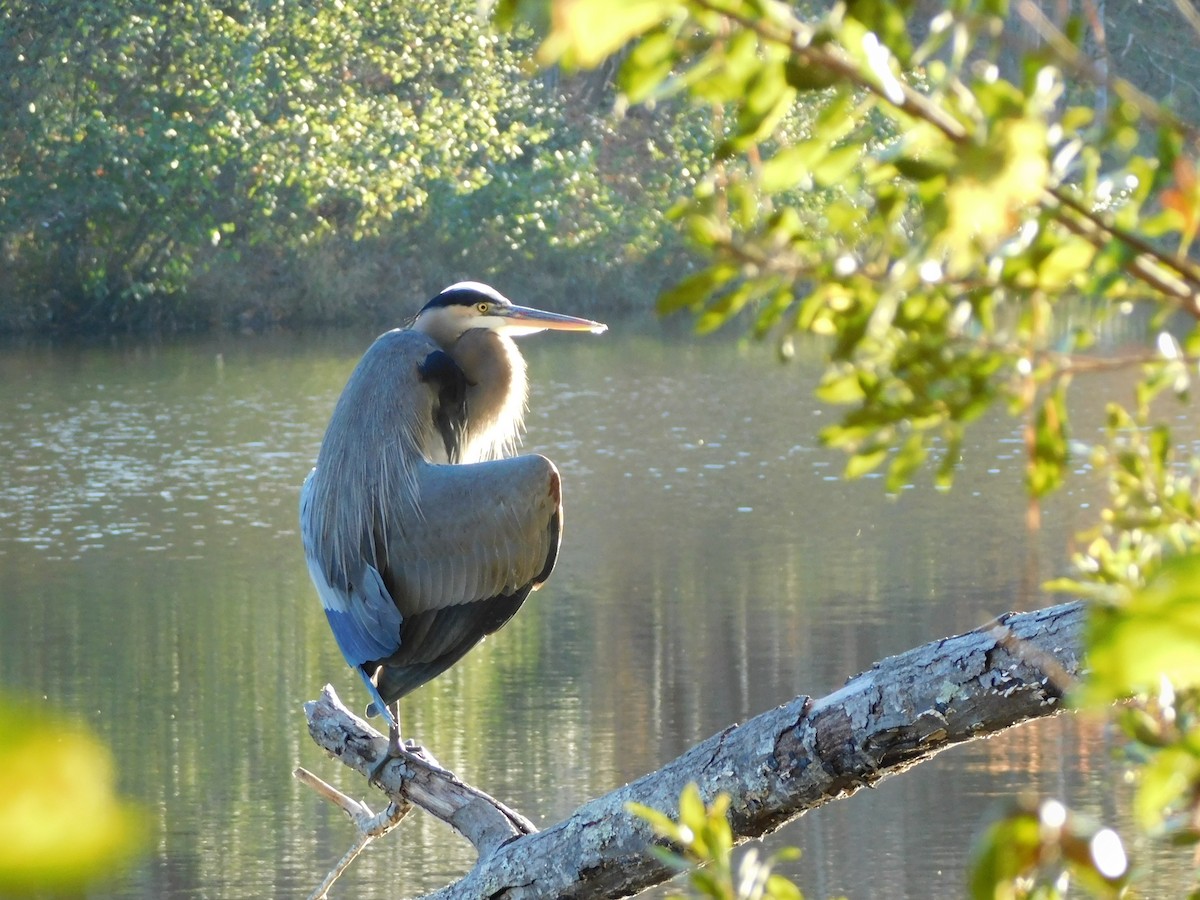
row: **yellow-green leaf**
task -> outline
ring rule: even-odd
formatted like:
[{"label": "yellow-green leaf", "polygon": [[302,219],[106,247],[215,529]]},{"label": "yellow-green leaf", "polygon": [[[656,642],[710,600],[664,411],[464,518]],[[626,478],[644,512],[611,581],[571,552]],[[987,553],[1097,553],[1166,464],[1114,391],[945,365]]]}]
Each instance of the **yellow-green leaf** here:
[{"label": "yellow-green leaf", "polygon": [[831,187],[840,183],[858,164],[862,154],[862,146],[850,145],[832,150],[813,166],[812,173],[814,180],[823,187]]},{"label": "yellow-green leaf", "polygon": [[81,892],[87,884],[113,874],[137,852],[145,837],[145,823],[141,812],[115,796],[113,764],[108,749],[83,727],[51,717],[40,707],[0,700],[0,895],[66,893]]},{"label": "yellow-green leaf", "polygon": [[594,68],[634,38],[657,26],[672,15],[679,5],[671,0],[565,0],[554,5],[551,17],[551,30],[538,52],[538,61],[544,65],[559,63],[569,68]]},{"label": "yellow-green leaf", "polygon": [[847,462],[844,472],[844,477],[848,479],[854,479],[868,473],[878,467],[887,456],[888,448],[884,446],[870,449],[851,455]]},{"label": "yellow-green leaf", "polygon": [[1045,257],[1038,267],[1038,280],[1041,287],[1049,291],[1059,291],[1067,287],[1075,277],[1089,267],[1097,249],[1089,242],[1082,238],[1068,238]]},{"label": "yellow-green leaf", "polygon": [[860,402],[865,396],[857,374],[851,371],[841,374],[831,373],[825,377],[814,392],[817,398],[824,402],[834,404],[848,404]]},{"label": "yellow-green leaf", "polygon": [[691,781],[683,790],[680,797],[680,814],[679,818],[680,824],[690,828],[693,832],[698,834],[704,827],[706,816],[706,810],[697,784]]},{"label": "yellow-green leaf", "polygon": [[1116,607],[1098,607],[1093,611],[1089,631],[1089,677],[1083,689],[1083,701],[1098,705],[1142,691],[1158,691],[1164,678],[1177,690],[1200,687],[1200,555],[1193,554],[1167,560],[1156,577],[1144,588],[1135,592],[1127,603]]},{"label": "yellow-green leaf", "polygon": [[760,183],[763,190],[768,193],[774,193],[802,186],[811,179],[812,167],[822,159],[828,151],[828,144],[824,140],[813,139],[799,142],[783,149],[767,160],[763,165],[760,172]]}]

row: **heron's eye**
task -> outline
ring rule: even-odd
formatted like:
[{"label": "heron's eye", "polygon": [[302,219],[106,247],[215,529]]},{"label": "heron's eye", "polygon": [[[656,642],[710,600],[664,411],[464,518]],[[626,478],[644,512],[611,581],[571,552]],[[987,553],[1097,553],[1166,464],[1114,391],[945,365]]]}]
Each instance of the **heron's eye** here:
[{"label": "heron's eye", "polygon": [[477,304],[476,308],[478,312],[482,314],[486,314],[490,308],[490,304],[485,301]]}]

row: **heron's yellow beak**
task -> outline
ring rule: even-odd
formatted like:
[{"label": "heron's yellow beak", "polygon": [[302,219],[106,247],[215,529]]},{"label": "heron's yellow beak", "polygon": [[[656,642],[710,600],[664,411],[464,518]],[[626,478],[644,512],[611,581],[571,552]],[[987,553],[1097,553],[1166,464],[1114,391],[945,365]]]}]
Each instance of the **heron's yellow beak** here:
[{"label": "heron's yellow beak", "polygon": [[502,315],[506,321],[502,329],[512,335],[529,334],[544,330],[583,331],[599,334],[607,331],[607,325],[591,320],[515,305],[493,310],[493,314]]}]

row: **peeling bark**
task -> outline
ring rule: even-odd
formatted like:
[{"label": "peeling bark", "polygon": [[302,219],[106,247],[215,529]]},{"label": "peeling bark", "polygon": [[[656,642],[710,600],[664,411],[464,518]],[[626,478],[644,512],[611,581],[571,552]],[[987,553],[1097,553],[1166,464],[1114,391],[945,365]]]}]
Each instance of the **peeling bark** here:
[{"label": "peeling bark", "polygon": [[[383,774],[383,788],[395,802],[412,802],[453,825],[473,842],[481,854],[475,867],[459,881],[428,896],[434,898],[620,897],[632,894],[674,875],[646,850],[654,838],[648,826],[624,810],[632,800],[674,814],[682,787],[694,780],[707,802],[720,792],[731,794],[730,820],[739,842],[768,833],[806,812],[923,761],[946,748],[1060,711],[1063,694],[1081,670],[1084,605],[1071,603],[1026,613],[1010,613],[977,630],[930,643],[880,661],[819,701],[803,696],[711,737],[657,771],[586,804],[562,822],[538,833],[523,819],[435,765],[399,759]],[[386,744],[385,739],[339,705],[306,704],[316,743],[363,773],[370,773]]]}]

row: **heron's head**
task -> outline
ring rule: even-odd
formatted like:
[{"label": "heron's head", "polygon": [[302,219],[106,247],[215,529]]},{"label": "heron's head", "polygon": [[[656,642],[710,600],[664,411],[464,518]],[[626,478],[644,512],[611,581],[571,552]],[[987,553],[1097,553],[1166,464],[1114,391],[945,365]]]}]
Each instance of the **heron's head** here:
[{"label": "heron's head", "polygon": [[583,331],[601,333],[607,330],[607,325],[590,320],[515,305],[492,287],[478,282],[460,282],[445,289],[426,304],[416,317],[412,327],[429,335],[443,345],[451,344],[467,331],[474,329],[486,329],[508,337],[516,337],[548,330]]}]

